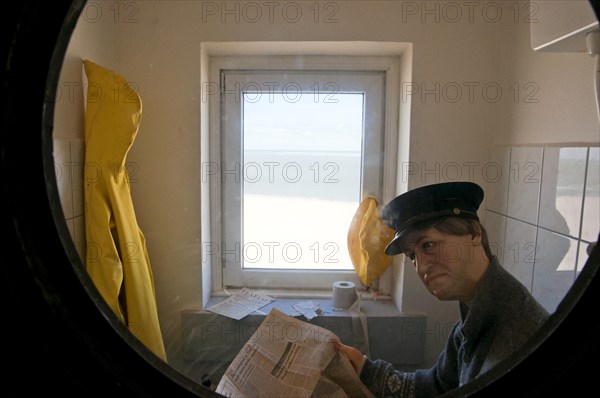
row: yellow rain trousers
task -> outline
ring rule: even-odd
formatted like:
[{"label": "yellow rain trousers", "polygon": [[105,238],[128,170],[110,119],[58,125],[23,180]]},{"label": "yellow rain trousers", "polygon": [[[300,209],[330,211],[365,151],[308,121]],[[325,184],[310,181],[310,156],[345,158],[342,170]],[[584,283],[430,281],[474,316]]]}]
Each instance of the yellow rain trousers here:
[{"label": "yellow rain trousers", "polygon": [[85,122],[85,215],[87,248],[86,265],[87,271],[103,298],[134,335],[159,357],[167,361],[159,323],[153,276],[144,237],[137,223],[130,192],[129,177],[125,167],[126,156],[135,139],[141,119],[142,108],[141,99],[123,77],[88,60],[84,60],[84,67],[88,82]]}]

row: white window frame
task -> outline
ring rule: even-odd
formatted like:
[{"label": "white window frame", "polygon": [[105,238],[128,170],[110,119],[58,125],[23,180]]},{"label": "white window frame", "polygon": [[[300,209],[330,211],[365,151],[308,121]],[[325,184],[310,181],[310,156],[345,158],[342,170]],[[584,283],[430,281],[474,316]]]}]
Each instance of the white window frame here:
[{"label": "white window frame", "polygon": [[[209,65],[209,81],[222,83],[222,70],[275,70],[279,71],[294,70],[335,72],[346,71],[378,72],[384,74],[384,88],[382,154],[382,172],[379,179],[382,185],[377,198],[383,203],[394,197],[396,190],[396,176],[398,149],[398,120],[400,64],[399,57],[389,56],[324,56],[296,55],[280,56],[229,56],[211,57]],[[278,283],[278,287],[290,292],[299,290],[305,292],[309,290],[330,291],[332,281],[342,279],[355,281],[359,287],[358,280],[354,271],[328,271],[284,270],[286,278],[294,283]],[[211,175],[209,183],[210,195],[210,234],[213,247],[222,248],[222,196],[221,175]],[[221,95],[212,95],[209,99],[209,119],[210,163],[216,166],[221,165]],[[222,255],[212,256],[211,267],[211,276],[212,292],[217,293],[229,287],[224,282]],[[254,280],[266,277],[264,270],[251,270],[252,277],[248,283],[238,279],[239,284],[234,282],[230,287],[252,286]],[[389,294],[392,288],[389,275],[386,282],[376,284],[382,294]],[[314,289],[316,279],[322,281],[321,285]],[[296,282],[300,278],[306,282],[299,286]],[[303,65],[301,70],[296,65]]]}]

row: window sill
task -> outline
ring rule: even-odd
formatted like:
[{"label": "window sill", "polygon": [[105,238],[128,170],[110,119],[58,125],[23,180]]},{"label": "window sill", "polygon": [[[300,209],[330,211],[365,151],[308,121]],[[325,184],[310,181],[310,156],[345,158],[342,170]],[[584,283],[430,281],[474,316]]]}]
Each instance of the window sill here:
[{"label": "window sill", "polygon": [[[332,310],[331,296],[318,298],[315,294],[310,295],[306,292],[306,296],[278,298],[276,300],[240,320],[236,320],[207,311],[182,311],[182,343],[183,357],[190,374],[200,377],[209,376],[211,380],[218,380],[229,364],[260,325],[271,308],[276,308],[287,314],[330,330],[338,336],[343,343],[354,346],[353,322],[352,315],[349,311]],[[413,369],[424,361],[426,325],[426,316],[422,314],[402,314],[390,299],[365,299],[361,301],[361,312],[366,316],[369,341],[370,358],[383,359],[402,369]],[[293,309],[292,305],[309,299],[317,304],[324,313],[308,321]],[[213,296],[207,305],[207,308],[225,299],[224,296]],[[269,296],[276,298],[271,290]]]},{"label": "window sill", "polygon": [[[252,291],[271,297],[278,300],[283,299],[312,300],[312,299],[331,300],[332,294],[332,289],[292,289],[288,288],[282,289],[252,288]],[[209,301],[205,306],[206,309],[227,297],[242,290],[241,288],[227,288],[229,289],[218,291],[213,291]],[[358,292],[363,300],[373,300],[373,296],[362,288],[358,288]],[[378,296],[377,300],[389,300],[390,296]]]},{"label": "window sill", "polygon": [[[334,310],[332,304],[332,295],[331,291],[319,290],[296,290],[284,289],[280,290],[266,289],[251,289],[256,293],[274,298],[273,302],[263,307],[256,311],[250,315],[266,315],[272,308],[276,308],[288,315],[293,316],[297,316],[301,315],[293,308],[293,305],[305,301],[311,301],[317,304],[319,308],[323,311],[323,316],[337,317],[342,316],[350,316],[349,311],[339,310]],[[358,291],[361,298],[361,312],[369,317],[374,316],[383,316],[392,317],[401,315],[399,311],[389,296],[380,296],[376,300],[368,293],[364,291]],[[241,289],[229,289],[226,291],[214,293],[205,307],[209,308],[224,300]]]}]

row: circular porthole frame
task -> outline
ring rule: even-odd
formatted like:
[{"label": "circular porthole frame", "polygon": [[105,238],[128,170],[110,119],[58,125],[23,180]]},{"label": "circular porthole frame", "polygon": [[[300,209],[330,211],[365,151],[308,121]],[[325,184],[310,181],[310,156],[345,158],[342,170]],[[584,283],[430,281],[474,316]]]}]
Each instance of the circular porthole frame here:
[{"label": "circular porthole frame", "polygon": [[[4,238],[2,263],[3,301],[7,309],[4,322],[8,345],[6,385],[2,387],[17,396],[37,392],[101,396],[112,394],[146,397],[220,396],[176,371],[156,357],[120,323],[101,298],[84,271],[63,219],[55,181],[52,148],[53,103],[63,58],[72,32],[85,1],[54,1],[40,0],[9,3],[4,9],[6,15],[2,75],[2,140],[0,158],[2,169],[2,228]],[[595,370],[586,363],[594,363],[600,352],[600,327],[595,315],[600,291],[598,269],[600,265],[600,247],[596,245],[586,265],[558,309],[527,345],[480,378],[445,395],[449,397],[479,396],[483,397],[511,395],[533,397],[564,394],[572,395],[595,387]],[[598,16],[598,3],[592,2]]]}]

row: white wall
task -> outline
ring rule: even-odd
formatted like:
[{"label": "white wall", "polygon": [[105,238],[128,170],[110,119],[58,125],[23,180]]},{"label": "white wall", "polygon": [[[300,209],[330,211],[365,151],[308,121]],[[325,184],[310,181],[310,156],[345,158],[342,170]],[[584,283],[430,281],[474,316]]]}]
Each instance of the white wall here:
[{"label": "white wall", "polygon": [[535,52],[531,51],[530,32],[528,24],[515,24],[505,20],[496,43],[495,62],[498,68],[498,78],[508,87],[518,87],[517,91],[509,90],[498,110],[494,134],[494,145],[549,145],[570,144],[575,145],[588,143],[597,146],[600,138],[600,128],[597,115],[593,84],[594,59],[586,53],[569,53]]},{"label": "white wall", "polygon": [[[413,77],[419,90],[432,89],[439,81],[441,97],[413,95],[410,160],[419,163],[433,159],[437,162],[482,162],[487,158],[491,129],[492,106],[481,100],[451,103],[443,99],[442,86],[455,83],[494,80],[493,45],[495,26],[478,17],[475,24],[465,19],[459,23],[423,23],[418,15],[406,14],[401,2],[337,2],[336,23],[323,23],[323,18],[335,8],[322,10],[317,24],[307,2],[296,2],[302,9],[302,16],[297,23],[288,22],[292,9],[286,14],[275,12],[271,24],[266,13],[256,24],[243,19],[253,18],[240,7],[239,22],[235,21],[235,14],[204,14],[201,2],[150,2],[139,2],[138,24],[119,24],[119,71],[138,84],[145,109],[140,132],[128,158],[139,165],[139,182],[131,186],[140,223],[146,235],[155,273],[160,314],[168,336],[176,336],[179,310],[201,307],[200,230],[200,166],[199,162],[200,92],[200,42],[205,41],[318,40],[399,41],[414,42]],[[413,280],[404,292],[404,310],[411,312],[428,312],[433,322],[449,323],[457,318],[455,303],[440,304]],[[431,362],[443,343],[437,336],[427,360]],[[434,181],[412,178],[408,182],[410,188]],[[209,5],[220,7],[220,2]]]},{"label": "white wall", "polygon": [[64,216],[76,248],[82,259],[85,259],[86,251],[84,212],[83,179],[85,153],[84,124],[84,84],[82,80],[82,60],[87,58],[114,69],[117,55],[116,42],[116,24],[99,8],[92,7],[79,21],[72,36],[64,59],[58,84],[56,98],[53,137],[54,146],[53,151],[57,183]]},{"label": "white wall", "polygon": [[86,14],[82,15],[75,28],[75,32],[71,37],[63,63],[57,93],[55,108],[54,130],[53,134],[54,138],[75,138],[82,139],[84,135],[84,118],[82,72],[82,60],[88,58],[108,68],[115,68],[117,53],[116,43],[117,39],[117,26],[107,15],[95,14],[95,8],[91,6]]},{"label": "white wall", "polygon": [[[160,319],[169,359],[175,367],[180,366],[180,311],[202,308],[200,200],[200,124],[201,93],[200,80],[200,44],[204,41],[312,41],[393,41],[413,43],[413,85],[403,87],[401,102],[412,100],[409,159],[401,165],[399,179],[405,179],[409,188],[450,179],[469,179],[485,184],[480,166],[489,160],[492,144],[515,145],[519,144],[575,142],[598,143],[597,128],[591,85],[591,61],[582,54],[533,54],[529,46],[529,30],[525,20],[526,13],[509,8],[515,2],[482,2],[474,8],[470,2],[451,2],[455,8],[448,7],[445,2],[355,1],[322,2],[318,17],[310,7],[314,2],[281,2],[271,15],[263,8],[261,17],[239,2],[226,2],[232,13],[222,15],[219,10],[225,2],[173,1],[138,1],[121,3],[121,14],[108,13],[118,33],[116,61],[111,65],[138,87],[143,104],[141,127],[128,158],[137,167],[132,193],[139,224],[145,235],[155,278]],[[432,364],[443,346],[449,327],[458,316],[456,303],[441,303],[427,293],[408,266],[401,298],[404,312],[427,312],[427,365]],[[514,81],[520,94],[527,94],[523,85],[533,81],[539,88],[535,105],[512,100]],[[296,7],[303,13],[296,23],[292,21]],[[495,87],[501,87],[501,96],[496,103]],[[98,54],[97,63],[111,62]],[[323,22],[333,12],[331,23]]]}]

